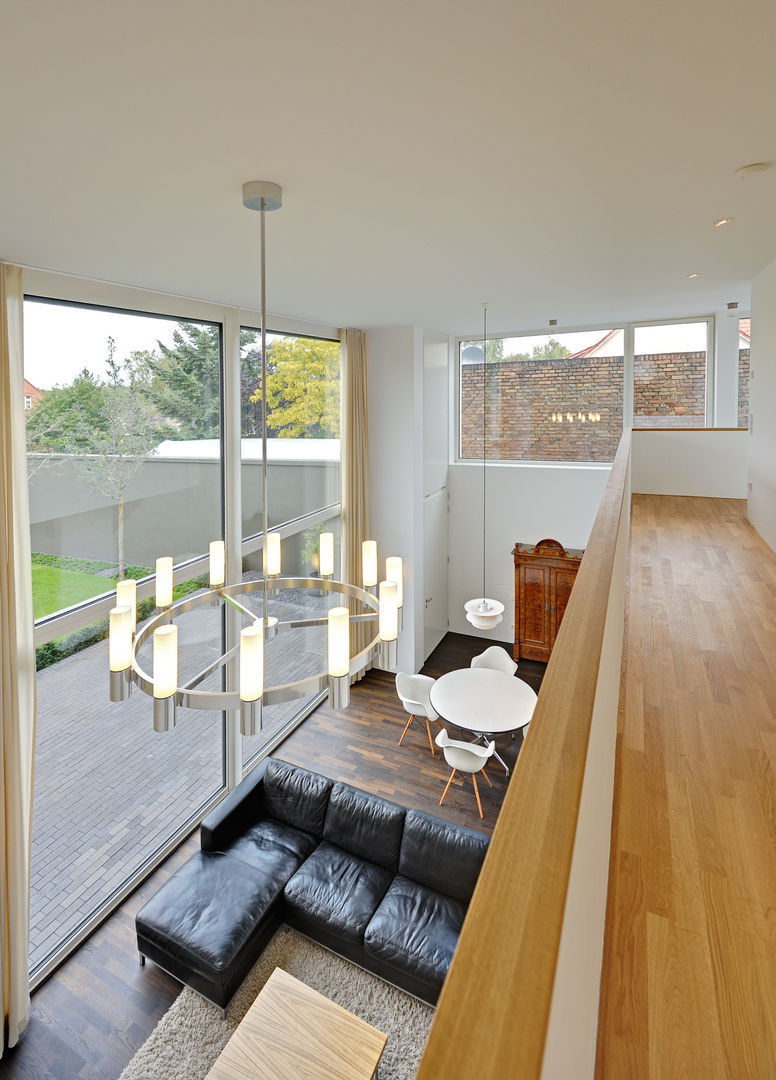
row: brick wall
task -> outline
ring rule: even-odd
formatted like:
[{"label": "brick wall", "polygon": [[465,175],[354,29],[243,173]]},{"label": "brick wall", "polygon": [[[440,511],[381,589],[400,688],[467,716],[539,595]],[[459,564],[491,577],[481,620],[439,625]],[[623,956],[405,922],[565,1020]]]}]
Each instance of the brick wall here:
[{"label": "brick wall", "polygon": [[667,426],[705,426],[706,352],[697,352],[638,355],[634,357],[634,427],[638,417],[650,419],[644,426],[663,426],[660,418],[671,418]]},{"label": "brick wall", "polygon": [[[487,422],[486,455],[493,460],[612,461],[622,433],[623,357],[587,357],[575,359],[519,361],[485,365]],[[634,413],[647,426],[703,426],[705,408],[705,352],[642,355],[635,358]],[[483,458],[483,365],[461,365],[461,457]],[[578,413],[600,415],[600,422],[579,421]],[[563,414],[563,422],[553,421],[553,414]],[[575,417],[571,423],[566,417],[569,412]]]},{"label": "brick wall", "polygon": [[[535,360],[486,364],[487,457],[495,459],[565,461],[573,460],[612,461],[622,432],[622,393],[623,357],[598,357],[560,360]],[[483,365],[463,365],[461,369],[461,454],[463,458],[482,458],[483,386]],[[566,414],[573,411],[574,415],[591,412],[600,414],[600,422],[595,423],[565,420]],[[552,413],[563,413],[563,423],[553,422]]]}]

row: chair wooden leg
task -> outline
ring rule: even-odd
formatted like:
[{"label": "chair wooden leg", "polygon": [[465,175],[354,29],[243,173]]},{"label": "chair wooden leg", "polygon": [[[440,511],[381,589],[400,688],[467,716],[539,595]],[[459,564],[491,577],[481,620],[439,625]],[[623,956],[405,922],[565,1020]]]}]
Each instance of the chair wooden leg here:
[{"label": "chair wooden leg", "polygon": [[484,766],[480,771],[488,784],[492,789],[492,785],[493,786],[486,772]]},{"label": "chair wooden leg", "polygon": [[479,813],[480,818],[483,818],[483,814],[478,789],[476,778],[476,774],[472,773],[471,776],[474,787],[475,794],[478,807]]},{"label": "chair wooden leg", "polygon": [[398,745],[401,746],[404,738],[414,717],[413,715],[410,715],[409,719],[400,738]]},{"label": "chair wooden leg", "polygon": [[440,719],[437,717],[435,720],[440,729],[444,729],[443,725]]},{"label": "chair wooden leg", "polygon": [[435,756],[435,753],[433,741],[430,729],[430,725],[428,717],[425,717],[426,725],[429,742],[431,751],[433,756]]},{"label": "chair wooden leg", "polygon": [[453,769],[439,804],[441,806],[443,803],[456,772],[457,770]]}]

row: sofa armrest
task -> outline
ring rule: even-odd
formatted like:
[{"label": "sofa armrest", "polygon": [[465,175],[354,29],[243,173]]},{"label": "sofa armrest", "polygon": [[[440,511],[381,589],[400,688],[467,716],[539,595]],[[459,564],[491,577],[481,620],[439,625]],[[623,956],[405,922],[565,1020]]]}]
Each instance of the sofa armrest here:
[{"label": "sofa armrest", "polygon": [[248,828],[259,820],[264,813],[263,781],[269,759],[263,759],[243,780],[237,787],[222,800],[214,810],[203,819],[200,829],[200,843],[202,851],[222,851]]}]

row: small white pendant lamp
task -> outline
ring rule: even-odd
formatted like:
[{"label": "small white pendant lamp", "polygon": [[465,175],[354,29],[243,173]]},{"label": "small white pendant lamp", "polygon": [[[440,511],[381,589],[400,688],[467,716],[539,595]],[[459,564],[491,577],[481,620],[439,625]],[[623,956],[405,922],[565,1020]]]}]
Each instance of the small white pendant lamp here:
[{"label": "small white pendant lamp", "polygon": [[499,625],[503,618],[504,604],[486,596],[486,463],[487,455],[486,440],[487,436],[486,417],[486,406],[487,402],[486,387],[487,357],[486,353],[487,333],[487,304],[483,304],[483,341],[481,353],[481,359],[474,355],[478,350],[477,346],[469,346],[464,352],[469,363],[478,361],[482,363],[483,407],[482,449],[483,450],[483,580],[482,597],[467,601],[464,606],[467,620],[477,629],[490,630]]}]

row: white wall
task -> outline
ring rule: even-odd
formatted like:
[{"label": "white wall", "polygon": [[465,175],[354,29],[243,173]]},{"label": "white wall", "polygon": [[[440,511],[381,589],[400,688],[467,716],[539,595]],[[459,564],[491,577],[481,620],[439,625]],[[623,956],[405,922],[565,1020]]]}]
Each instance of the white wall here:
[{"label": "white wall", "polygon": [[504,621],[492,632],[475,631],[466,619],[463,605],[467,600],[482,596],[483,505],[482,498],[483,464],[458,463],[451,466],[449,474],[450,502],[449,563],[449,629],[454,632],[477,635],[503,642],[514,641],[514,569],[512,550],[516,542],[534,543],[543,538],[554,538],[568,548],[585,548],[610,471],[609,466],[510,465],[488,462],[486,469],[486,595],[505,604]]},{"label": "white wall", "polygon": [[751,295],[752,332],[750,382],[750,411],[752,418],[752,429],[749,441],[748,479],[751,486],[748,499],[748,517],[752,524],[771,547],[776,551],[776,260],[753,279]]},{"label": "white wall", "polygon": [[746,430],[666,430],[632,431],[632,490],[636,493],[745,499],[746,495],[748,434]]},{"label": "white wall", "polygon": [[366,333],[368,376],[369,470],[369,500],[372,537],[377,540],[381,577],[386,555],[402,556],[404,571],[404,625],[398,641],[398,670],[417,671],[422,664],[423,632],[422,577],[423,553],[423,444],[422,433],[423,335],[421,330],[403,327],[371,330]]}]

